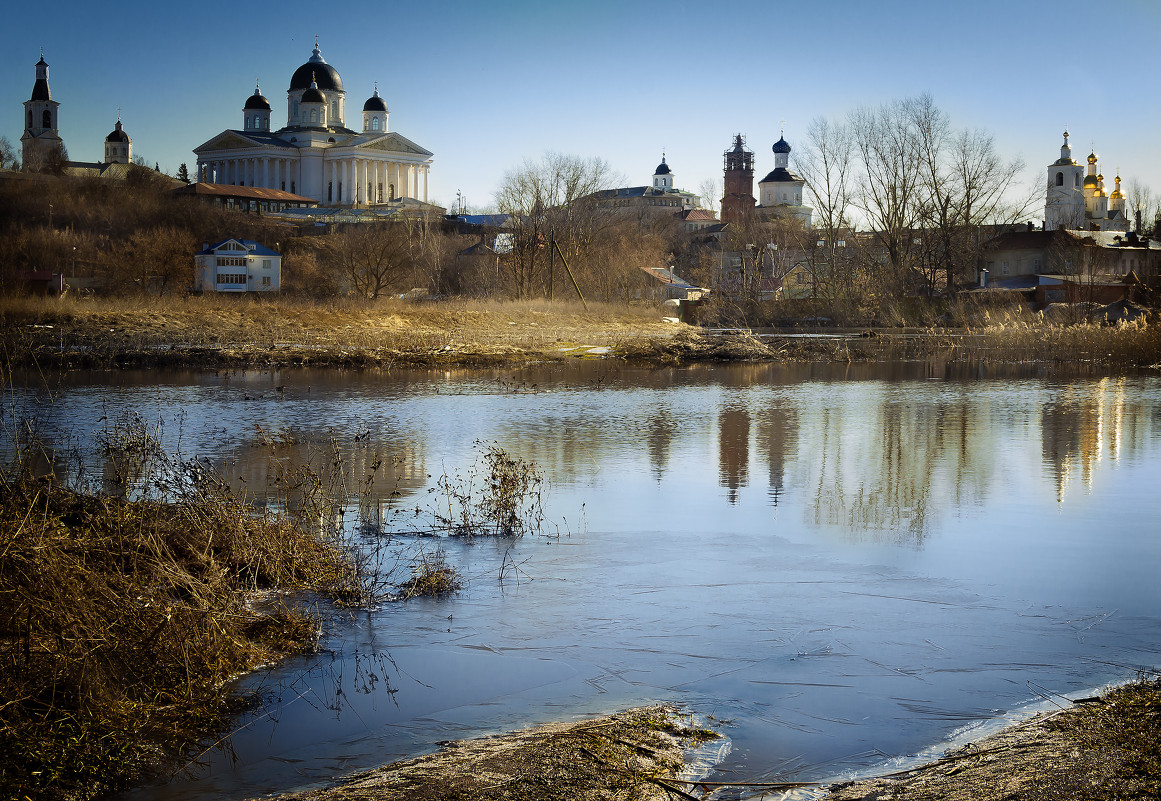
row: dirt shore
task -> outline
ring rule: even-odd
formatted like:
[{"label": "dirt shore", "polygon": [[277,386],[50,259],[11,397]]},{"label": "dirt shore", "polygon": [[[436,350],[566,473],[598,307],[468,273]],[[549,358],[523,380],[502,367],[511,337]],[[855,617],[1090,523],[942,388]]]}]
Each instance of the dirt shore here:
[{"label": "dirt shore", "polygon": [[334,787],[276,797],[281,801],[438,801],[466,800],[557,801],[632,799],[651,801],[674,797],[683,785],[674,779],[684,765],[684,750],[718,736],[707,730],[691,726],[670,707],[652,706],[570,724],[553,724],[513,733],[444,744],[435,754],[395,763],[353,776]]},{"label": "dirt shore", "polygon": [[1161,683],[1121,687],[1105,697],[1035,717],[960,748],[929,764],[890,775],[832,785],[819,798],[825,801],[1063,801],[1092,801],[1112,799],[1156,799],[1161,793],[1161,775],[1158,771],[1161,737]]},{"label": "dirt shore", "polygon": [[37,368],[256,367],[331,366],[343,368],[406,366],[495,366],[589,358],[610,358],[641,365],[671,365],[698,362],[860,362],[939,358],[946,360],[1082,365],[1102,371],[1154,365],[1161,350],[1161,326],[1102,327],[1098,326],[999,325],[975,330],[927,329],[875,329],[842,336],[802,337],[803,329],[758,337],[744,330],[712,331],[663,318],[657,307],[590,305],[472,300],[416,303],[393,299],[372,302],[231,298],[109,299],[0,298],[0,357],[8,366]]},{"label": "dirt shore", "polygon": [[687,727],[671,708],[652,707],[572,724],[556,724],[514,733],[446,744],[439,752],[359,774],[329,788],[280,796],[277,801],[450,801],[454,799],[500,799],[550,801],[578,801],[591,799],[790,798],[824,801],[1090,801],[1113,799],[1155,799],[1161,791],[1161,680],[1124,686],[1103,697],[1037,716],[962,747],[937,760],[915,768],[852,782],[722,783],[679,778],[685,748],[705,740],[706,730]]}]

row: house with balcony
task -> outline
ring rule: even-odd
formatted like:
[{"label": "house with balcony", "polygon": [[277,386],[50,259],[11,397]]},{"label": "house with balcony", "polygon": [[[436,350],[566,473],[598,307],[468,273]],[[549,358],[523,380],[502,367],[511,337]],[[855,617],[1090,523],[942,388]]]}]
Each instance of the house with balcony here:
[{"label": "house with balcony", "polygon": [[276,292],[280,290],[281,272],[281,256],[273,250],[255,241],[230,238],[213,245],[206,244],[195,256],[195,269],[194,290],[200,292],[239,293],[250,292]]}]

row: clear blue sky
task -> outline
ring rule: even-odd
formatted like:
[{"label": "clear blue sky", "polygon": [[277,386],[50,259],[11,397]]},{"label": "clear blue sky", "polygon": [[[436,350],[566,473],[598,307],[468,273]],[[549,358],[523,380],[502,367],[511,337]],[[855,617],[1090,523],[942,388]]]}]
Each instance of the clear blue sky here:
[{"label": "clear blue sky", "polygon": [[104,136],[113,129],[118,107],[137,154],[173,173],[182,161],[194,168],[193,148],[225,129],[242,127],[242,106],[258,79],[273,106],[272,125],[285,125],[285,93],[292,72],[309,58],[316,34],[324,57],[340,71],[347,93],[349,125],[377,84],[391,111],[390,127],[435,153],[430,187],[433,200],[451,206],[459,189],[472,206],[489,206],[506,170],[548,151],[603,158],[632,185],[648,183],[664,149],[679,187],[696,192],[702,180],[721,176],[721,157],[736,132],[744,133],[756,154],[759,177],[774,167],[770,147],[782,127],[793,146],[814,116],[841,117],[853,108],[930,92],[956,125],[992,131],[1005,157],[1022,156],[1038,182],[1058,151],[1067,124],[1078,159],[1094,144],[1109,185],[1116,169],[1161,191],[1161,102],[1157,98],[1161,0],[1112,0],[1086,5],[1030,0],[830,2],[593,0],[569,5],[526,1],[398,3],[351,1],[327,5],[301,2],[97,3],[49,2],[18,4],[4,13],[7,45],[0,88],[0,133],[18,146],[40,49],[44,49],[54,99],[60,101],[61,132],[72,160],[101,160]]}]

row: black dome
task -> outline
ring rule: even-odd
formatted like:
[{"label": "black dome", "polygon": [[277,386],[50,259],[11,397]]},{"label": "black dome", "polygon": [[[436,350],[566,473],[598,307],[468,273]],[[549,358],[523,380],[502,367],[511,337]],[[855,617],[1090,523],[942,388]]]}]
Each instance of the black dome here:
[{"label": "black dome", "polygon": [[666,163],[664,157],[661,163],[655,170],[655,175],[667,175],[672,173],[669,167]]},{"label": "black dome", "polygon": [[129,143],[130,139],[128,135],[123,130],[121,122],[117,121],[115,128],[106,138],[105,142],[112,142]]},{"label": "black dome", "polygon": [[782,136],[773,146],[772,149],[775,154],[789,154],[791,151],[791,147]]},{"label": "black dome", "polygon": [[799,176],[792,173],[785,168],[781,167],[777,167],[763,178],[759,183],[780,182],[792,182],[800,180]]},{"label": "black dome", "polygon": [[384,112],[388,111],[385,101],[381,98],[376,90],[374,95],[365,102],[363,109],[363,111],[368,112],[379,111]]},{"label": "black dome", "polygon": [[325,103],[326,101],[325,97],[319,89],[311,85],[302,95],[301,100],[302,103]]},{"label": "black dome", "polygon": [[292,91],[309,88],[312,81],[316,82],[319,89],[333,91],[343,91],[342,81],[337,70],[324,60],[316,44],[310,59],[293,73],[289,90]]},{"label": "black dome", "polygon": [[270,111],[271,107],[267,99],[260,94],[256,93],[248,98],[244,106],[244,110],[263,110]]}]

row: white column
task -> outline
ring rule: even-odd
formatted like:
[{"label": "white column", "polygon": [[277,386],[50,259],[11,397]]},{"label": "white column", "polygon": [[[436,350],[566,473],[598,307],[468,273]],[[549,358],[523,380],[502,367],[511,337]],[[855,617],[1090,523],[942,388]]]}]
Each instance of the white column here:
[{"label": "white column", "polygon": [[369,174],[370,176],[369,164],[367,160],[363,160],[361,173],[362,177],[362,187],[363,202],[370,204],[372,197],[371,187],[369,185]]},{"label": "white column", "polygon": [[329,204],[336,202],[336,194],[338,190],[337,167],[336,163],[332,161],[330,164],[330,175],[328,183],[329,188],[329,192],[324,190],[324,196]]},{"label": "white column", "polygon": [[424,203],[429,202],[428,198],[429,168],[428,164],[422,167],[423,189],[422,199]]},{"label": "white column", "polygon": [[262,157],[262,186],[268,188],[272,188],[272,185],[270,181],[270,159],[267,157]]},{"label": "white column", "polygon": [[415,198],[418,194],[415,189],[416,185],[416,170],[415,165],[408,165],[407,176],[407,183],[408,187],[407,196],[410,197]]},{"label": "white column", "polygon": [[341,163],[341,176],[340,180],[341,188],[339,199],[340,204],[345,203],[350,194],[350,183],[348,177],[348,162],[345,158]]}]

